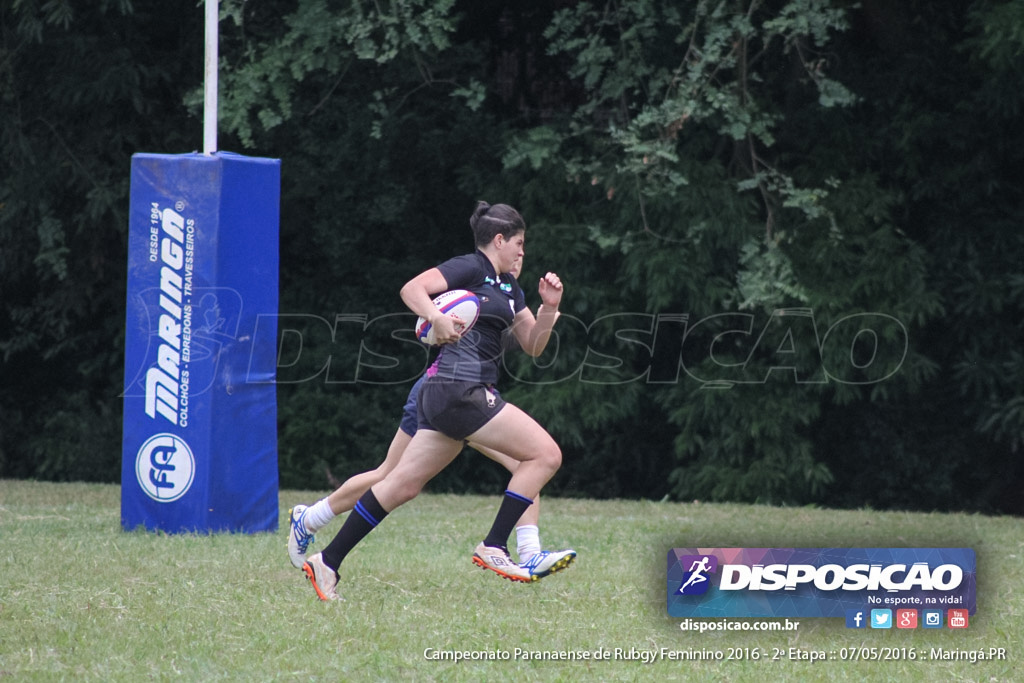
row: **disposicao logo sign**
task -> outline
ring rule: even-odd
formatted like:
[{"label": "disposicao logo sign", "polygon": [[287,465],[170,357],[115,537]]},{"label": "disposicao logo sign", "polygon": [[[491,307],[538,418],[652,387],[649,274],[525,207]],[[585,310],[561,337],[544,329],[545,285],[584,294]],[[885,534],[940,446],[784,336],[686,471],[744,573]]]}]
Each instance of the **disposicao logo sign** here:
[{"label": "disposicao logo sign", "polygon": [[974,614],[976,607],[976,559],[973,549],[961,548],[675,548],[668,552],[667,585],[667,610],[672,617],[847,617],[849,610],[959,608]]}]

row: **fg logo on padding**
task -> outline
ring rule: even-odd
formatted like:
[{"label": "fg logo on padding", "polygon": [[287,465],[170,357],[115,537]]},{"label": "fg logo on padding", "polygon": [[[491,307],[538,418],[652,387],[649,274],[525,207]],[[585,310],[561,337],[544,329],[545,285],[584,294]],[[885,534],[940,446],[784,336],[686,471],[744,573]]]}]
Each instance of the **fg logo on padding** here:
[{"label": "fg logo on padding", "polygon": [[679,558],[680,566],[686,569],[678,594],[683,595],[696,595],[703,594],[707,591],[710,584],[708,575],[717,571],[718,565],[718,558],[713,555],[690,555]]},{"label": "fg logo on padding", "polygon": [[189,489],[194,479],[195,463],[193,454],[187,443],[178,436],[166,432],[150,437],[138,451],[135,469],[139,484],[149,497],[159,502],[172,502],[181,498]]}]

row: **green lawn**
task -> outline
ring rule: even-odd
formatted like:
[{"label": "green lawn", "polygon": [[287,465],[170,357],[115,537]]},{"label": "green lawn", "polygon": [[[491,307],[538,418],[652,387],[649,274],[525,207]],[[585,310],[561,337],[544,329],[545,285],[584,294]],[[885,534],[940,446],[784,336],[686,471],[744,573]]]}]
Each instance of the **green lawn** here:
[{"label": "green lawn", "polygon": [[[345,602],[322,604],[285,554],[285,515],[291,504],[314,501],[321,493],[282,491],[280,533],[253,535],[171,535],[120,530],[120,488],[115,486],[0,481],[0,680],[165,680],[484,681],[488,680],[599,681],[938,680],[1021,681],[1022,606],[1024,530],[1020,519],[972,515],[850,511],[734,505],[546,499],[540,526],[545,547],[575,547],[580,557],[570,569],[531,585],[514,584],[472,566],[469,555],[491,522],[498,497],[424,495],[390,516],[346,561],[339,590]],[[966,631],[848,630],[841,619],[801,619],[798,631],[685,633],[666,612],[665,578],[667,549],[681,547],[880,547],[933,546],[975,548],[978,561],[978,609]],[[795,661],[789,656],[863,648],[897,653],[1005,648],[1007,659],[996,661]],[[432,659],[431,651],[460,652],[514,657],[516,651],[566,653],[609,651],[610,661],[499,660],[458,662]],[[660,657],[651,663],[615,658],[615,651],[701,651],[761,658],[689,662]],[[336,522],[317,540],[320,547],[339,528]]]}]

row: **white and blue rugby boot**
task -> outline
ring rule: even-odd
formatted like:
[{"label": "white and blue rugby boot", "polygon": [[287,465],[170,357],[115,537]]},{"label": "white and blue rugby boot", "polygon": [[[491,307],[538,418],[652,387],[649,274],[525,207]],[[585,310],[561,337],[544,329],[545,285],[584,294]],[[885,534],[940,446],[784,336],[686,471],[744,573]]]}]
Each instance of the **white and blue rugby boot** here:
[{"label": "white and blue rugby boot", "polygon": [[577,553],[571,549],[556,551],[542,551],[535,554],[525,562],[518,564],[522,569],[527,570],[534,581],[567,568],[575,560]]},{"label": "white and blue rugby boot", "polygon": [[308,506],[302,505],[297,505],[289,510],[290,526],[287,545],[290,562],[297,568],[302,569],[307,560],[306,555],[309,547],[315,540],[314,534],[307,531],[303,522],[303,518]]}]

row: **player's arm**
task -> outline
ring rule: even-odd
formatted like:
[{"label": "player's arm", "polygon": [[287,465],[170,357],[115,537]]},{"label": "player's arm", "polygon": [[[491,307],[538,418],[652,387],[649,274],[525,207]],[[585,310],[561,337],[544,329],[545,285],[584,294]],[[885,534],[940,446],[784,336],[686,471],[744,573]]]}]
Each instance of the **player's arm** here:
[{"label": "player's arm", "polygon": [[460,337],[456,325],[457,321],[455,317],[443,314],[432,302],[432,296],[445,291],[449,289],[447,280],[438,268],[432,268],[422,273],[406,283],[399,292],[403,301],[412,312],[429,321],[435,331],[437,341],[442,344],[457,341]]},{"label": "player's arm", "polygon": [[563,293],[562,283],[556,274],[549,272],[539,281],[538,289],[542,302],[535,316],[528,308],[524,308],[516,314],[513,326],[513,332],[525,352],[532,357],[537,357],[542,354],[550,338],[553,326],[559,315],[558,307]]}]

